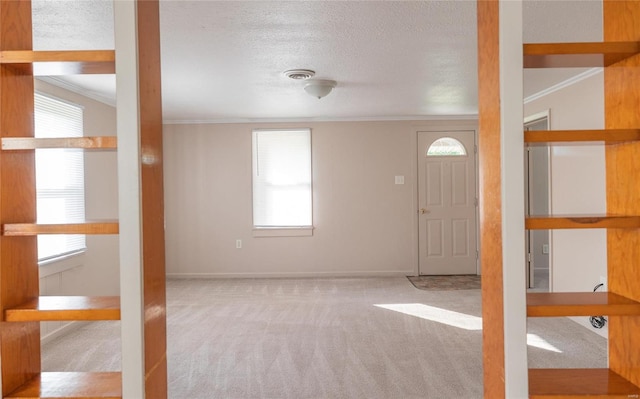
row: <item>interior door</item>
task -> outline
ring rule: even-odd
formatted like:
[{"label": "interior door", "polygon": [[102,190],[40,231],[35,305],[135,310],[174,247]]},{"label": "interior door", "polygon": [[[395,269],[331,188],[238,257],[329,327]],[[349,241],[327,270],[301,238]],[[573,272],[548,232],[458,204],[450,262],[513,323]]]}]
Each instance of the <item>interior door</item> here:
[{"label": "interior door", "polygon": [[475,131],[458,131],[454,132],[418,132],[419,244],[419,271],[421,275],[440,275],[477,274],[477,222],[475,136]]}]

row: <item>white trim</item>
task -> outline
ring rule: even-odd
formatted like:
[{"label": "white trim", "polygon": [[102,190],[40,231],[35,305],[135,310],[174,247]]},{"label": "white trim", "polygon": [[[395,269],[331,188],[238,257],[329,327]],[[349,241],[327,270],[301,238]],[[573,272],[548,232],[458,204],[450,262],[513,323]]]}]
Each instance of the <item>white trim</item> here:
[{"label": "white trim", "polygon": [[52,85],[75,93],[113,107],[115,107],[116,103],[115,99],[105,96],[93,91],[88,90],[79,86],[63,80],[61,78],[52,76],[43,76],[35,78],[44,82]]},{"label": "white trim", "polygon": [[62,326],[51,332],[41,337],[41,344],[47,344],[54,340],[58,338],[66,335],[74,331],[79,329],[90,322],[72,321],[62,325]]},{"label": "white trim", "polygon": [[171,273],[167,273],[167,278],[172,279],[212,279],[235,278],[305,278],[320,277],[324,278],[345,277],[400,277],[415,276],[414,272],[410,270],[404,271],[371,271],[349,272],[280,272],[258,273]]},{"label": "white trim", "polygon": [[309,236],[313,236],[314,227],[280,227],[266,228],[254,227],[252,231],[252,237],[288,237]]},{"label": "white trim", "polygon": [[546,118],[547,120],[547,129],[550,130],[550,125],[549,121],[550,117],[550,108],[545,110],[537,113],[526,117],[524,119],[524,125],[526,125],[532,122]]},{"label": "white trim", "polygon": [[404,116],[356,117],[337,117],[333,118],[329,117],[316,118],[312,117],[306,118],[229,118],[193,120],[163,120],[163,124],[170,125],[207,124],[227,124],[250,123],[300,123],[323,122],[363,122],[386,121],[447,121],[470,120],[478,120],[478,113],[466,115],[426,115]]},{"label": "white trim", "polygon": [[69,270],[84,266],[84,264],[86,251],[85,250],[73,253],[47,260],[39,263],[39,277],[40,279]]},{"label": "white trim", "polygon": [[604,69],[601,67],[596,67],[588,70],[563,81],[541,91],[524,98],[524,104],[527,104],[550,94],[570,86],[597,74],[603,72]]}]

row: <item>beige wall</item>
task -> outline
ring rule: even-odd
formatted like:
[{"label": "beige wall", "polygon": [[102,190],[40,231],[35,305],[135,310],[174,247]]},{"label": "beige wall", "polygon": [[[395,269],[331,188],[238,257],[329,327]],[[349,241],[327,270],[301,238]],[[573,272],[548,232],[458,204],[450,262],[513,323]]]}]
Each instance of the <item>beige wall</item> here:
[{"label": "beige wall", "polygon": [[[118,236],[87,236],[87,249],[85,253],[44,265],[40,267],[40,290],[42,295],[119,295]],[[117,164],[115,151],[85,152],[85,198],[86,216],[88,220],[118,218],[117,195]],[[84,107],[84,127],[86,136],[95,136],[116,135],[116,117],[115,108],[88,98],[36,80],[36,90]],[[43,323],[43,337],[54,333],[66,324],[60,323]]]},{"label": "beige wall", "polygon": [[[458,121],[450,122],[440,121],[426,122],[391,121],[387,122],[338,122],[279,124],[216,124],[168,125],[164,127],[165,149],[165,190],[167,270],[169,276],[195,277],[218,276],[377,275],[410,275],[417,272],[416,153],[416,132],[420,130],[475,130],[475,122]],[[313,216],[315,229],[311,237],[252,237],[251,132],[253,128],[277,128],[281,127],[308,127],[312,128]],[[395,175],[405,176],[405,185],[394,185]],[[242,239],[242,249],[236,249],[235,242]]]},{"label": "beige wall", "polygon": [[[551,150],[551,202],[552,212],[556,214],[606,213],[605,166],[604,149],[603,145],[581,145],[579,146],[554,146]],[[588,229],[584,230],[556,230],[551,232],[551,266],[552,270],[551,283],[554,291],[559,292],[591,291],[600,281],[601,276],[606,276],[606,231],[602,229]],[[599,73],[591,77],[525,105],[525,117],[548,109],[550,113],[550,129],[600,129],[604,127],[603,73]],[[583,324],[587,325],[587,318],[576,318]]]}]

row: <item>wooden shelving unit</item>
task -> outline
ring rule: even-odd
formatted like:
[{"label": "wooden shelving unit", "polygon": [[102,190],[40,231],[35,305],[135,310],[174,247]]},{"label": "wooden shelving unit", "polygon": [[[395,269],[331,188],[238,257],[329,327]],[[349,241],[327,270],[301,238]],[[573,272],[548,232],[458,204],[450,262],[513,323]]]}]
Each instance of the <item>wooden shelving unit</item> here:
[{"label": "wooden shelving unit", "polygon": [[531,145],[568,144],[575,145],[579,143],[588,143],[590,144],[600,142],[608,144],[614,144],[640,140],[640,129],[602,129],[598,130],[566,130],[524,131],[524,143]]},{"label": "wooden shelving unit", "polygon": [[114,136],[101,136],[97,137],[81,137],[59,138],[44,138],[4,137],[1,141],[1,148],[3,151],[57,148],[95,150],[113,150],[117,148],[117,138]]},{"label": "wooden shelving unit", "polygon": [[640,350],[640,339],[637,330],[640,325],[640,288],[628,281],[640,281],[640,273],[636,266],[640,260],[637,249],[640,242],[640,191],[636,180],[640,169],[636,160],[640,155],[640,105],[638,91],[640,87],[640,74],[636,73],[640,65],[640,27],[629,22],[640,19],[640,6],[638,2],[626,1],[604,1],[605,43],[524,44],[524,66],[530,68],[605,66],[605,130],[591,130],[532,132],[525,133],[525,143],[580,143],[597,141],[606,143],[607,215],[530,217],[525,220],[526,229],[563,229],[608,228],[608,272],[609,292],[561,293],[527,293],[527,317],[548,317],[609,315],[609,369],[529,369],[529,398],[576,398],[580,397],[619,398],[639,397],[640,393],[640,358],[636,355]]},{"label": "wooden shelving unit", "polygon": [[106,234],[118,234],[119,230],[119,225],[117,221],[103,221],[99,222],[90,222],[70,224],[47,224],[25,223],[10,223],[2,225],[2,234],[5,236],[32,236],[42,234],[97,234],[101,235]]},{"label": "wooden shelving unit", "polygon": [[57,296],[40,296],[18,306],[5,310],[5,314],[4,321],[11,322],[40,321],[68,321],[83,320],[87,321],[106,320],[120,320],[120,298],[112,296],[108,297]]},{"label": "wooden shelving unit", "polygon": [[[149,148],[158,158],[157,165],[147,167],[136,175],[139,183],[125,197],[135,204],[135,213],[127,213],[130,219],[138,221],[140,228],[128,228],[119,246],[134,244],[142,247],[133,263],[120,269],[142,278],[141,291],[122,291],[133,308],[125,318],[126,305],[121,297],[40,296],[36,236],[40,234],[123,234],[119,221],[91,221],[68,224],[40,224],[36,223],[35,149],[57,148],[91,150],[115,150],[119,143],[115,136],[43,139],[33,137],[34,93],[34,77],[42,75],[95,74],[114,74],[116,69],[116,50],[66,51],[32,51],[31,1],[0,1],[0,94],[0,171],[0,227],[0,372],[1,398],[96,398],[113,399],[127,397],[167,399],[164,247],[162,190],[162,142],[160,86],[159,27],[159,3],[154,0],[115,3],[116,26],[120,22],[133,37],[116,38],[116,43],[135,43],[133,53],[123,49],[126,61],[119,63],[118,74],[135,77],[127,80],[136,84],[125,97],[133,104],[135,118],[145,119],[145,127],[131,119],[130,113],[122,117],[121,110],[132,108],[118,106],[118,135],[129,140],[122,158],[135,161],[127,164],[127,173],[131,176],[140,165],[139,146]],[[121,320],[124,331],[141,331],[143,336],[130,339],[127,353],[123,353],[123,369],[134,370],[133,377],[120,372],[40,372],[40,321],[95,321],[99,320]],[[152,307],[153,317],[146,316]]]},{"label": "wooden shelving unit", "polygon": [[572,398],[625,399],[634,398],[640,396],[640,389],[629,381],[618,374],[608,369],[529,369],[530,399],[568,399]]},{"label": "wooden shelving unit", "polygon": [[609,292],[585,292],[581,293],[567,292],[559,293],[527,293],[527,317],[551,317],[574,316],[609,315],[640,315],[640,302]]},{"label": "wooden shelving unit", "polygon": [[121,378],[120,373],[114,372],[43,372],[28,381],[17,389],[5,396],[6,399],[79,399],[83,398],[102,399],[122,399]]},{"label": "wooden shelving unit", "polygon": [[640,228],[640,216],[601,215],[555,215],[551,216],[535,216],[527,217],[525,221],[525,228],[533,230],[559,229],[581,229],[604,228]]}]

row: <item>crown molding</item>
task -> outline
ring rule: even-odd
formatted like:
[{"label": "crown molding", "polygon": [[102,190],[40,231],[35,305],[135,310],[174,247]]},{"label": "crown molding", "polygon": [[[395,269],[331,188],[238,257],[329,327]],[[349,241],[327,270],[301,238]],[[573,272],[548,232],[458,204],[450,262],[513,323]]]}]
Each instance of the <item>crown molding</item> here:
[{"label": "crown molding", "polygon": [[117,106],[115,100],[106,96],[101,95],[95,92],[87,90],[81,87],[63,80],[57,77],[49,76],[42,76],[36,78],[39,80],[52,85],[75,93],[94,100],[105,104],[113,107]]},{"label": "crown molding", "polygon": [[604,68],[599,67],[595,68],[592,68],[575,76],[554,85],[548,88],[543,90],[524,98],[524,104],[526,104],[546,96],[552,93],[568,87],[590,77],[598,74],[602,72]]}]

